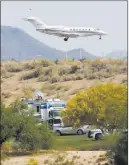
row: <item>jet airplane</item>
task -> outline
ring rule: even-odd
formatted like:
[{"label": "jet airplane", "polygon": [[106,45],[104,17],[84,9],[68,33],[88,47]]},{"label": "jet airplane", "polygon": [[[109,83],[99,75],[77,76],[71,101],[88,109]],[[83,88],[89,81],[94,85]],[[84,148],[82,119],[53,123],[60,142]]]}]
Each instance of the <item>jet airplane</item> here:
[{"label": "jet airplane", "polygon": [[102,30],[98,28],[88,27],[73,27],[57,26],[51,26],[46,24],[38,18],[34,17],[29,17],[27,18],[23,18],[25,21],[29,21],[36,29],[38,31],[42,33],[49,34],[47,35],[52,35],[64,38],[64,41],[68,41],[69,38],[87,37],[90,36],[99,36],[99,38],[100,40],[102,35],[107,35],[107,32],[103,31]]}]

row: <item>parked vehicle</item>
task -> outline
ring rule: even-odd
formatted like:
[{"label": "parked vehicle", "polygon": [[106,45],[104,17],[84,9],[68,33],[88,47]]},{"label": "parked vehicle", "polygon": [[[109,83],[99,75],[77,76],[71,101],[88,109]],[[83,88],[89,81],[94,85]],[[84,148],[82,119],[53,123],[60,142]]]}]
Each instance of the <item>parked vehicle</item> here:
[{"label": "parked vehicle", "polygon": [[70,125],[69,126],[67,125],[61,125],[63,126],[55,127],[53,128],[57,135],[72,134],[76,134],[74,135],[78,134],[76,135],[82,135],[87,133],[89,129],[88,130],[89,127],[88,126],[84,126],[77,128],[75,128]]},{"label": "parked vehicle", "polygon": [[90,129],[86,135],[89,137],[87,138],[92,138],[94,140],[100,140],[101,139],[103,134],[101,129],[92,129],[91,131]]}]

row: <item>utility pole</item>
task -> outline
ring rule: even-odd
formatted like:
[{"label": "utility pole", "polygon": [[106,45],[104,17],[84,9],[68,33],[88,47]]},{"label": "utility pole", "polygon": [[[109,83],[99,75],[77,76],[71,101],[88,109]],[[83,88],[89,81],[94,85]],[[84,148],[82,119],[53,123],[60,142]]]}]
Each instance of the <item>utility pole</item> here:
[{"label": "utility pole", "polygon": [[80,61],[82,58],[82,52],[80,47]]},{"label": "utility pole", "polygon": [[67,62],[67,50],[65,56]]}]

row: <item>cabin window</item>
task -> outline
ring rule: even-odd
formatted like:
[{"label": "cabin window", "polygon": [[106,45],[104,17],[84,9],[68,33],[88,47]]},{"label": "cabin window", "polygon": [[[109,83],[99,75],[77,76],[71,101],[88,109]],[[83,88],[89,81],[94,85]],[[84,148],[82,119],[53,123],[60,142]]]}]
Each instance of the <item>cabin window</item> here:
[{"label": "cabin window", "polygon": [[37,106],[37,112],[39,112],[40,108],[40,106]]}]

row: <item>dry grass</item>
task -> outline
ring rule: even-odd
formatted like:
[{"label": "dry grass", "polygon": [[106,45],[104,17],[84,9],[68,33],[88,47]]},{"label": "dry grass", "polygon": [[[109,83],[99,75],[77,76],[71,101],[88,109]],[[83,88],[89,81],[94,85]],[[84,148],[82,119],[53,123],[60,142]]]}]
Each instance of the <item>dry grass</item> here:
[{"label": "dry grass", "polygon": [[[80,151],[78,152],[74,151],[60,152],[56,151],[53,153],[41,154],[30,156],[32,155],[26,156],[21,156],[13,157],[1,163],[4,165],[16,165],[14,164],[21,165],[36,165],[36,162],[39,165],[46,165],[44,164],[51,165],[94,165],[96,164],[98,159],[101,154],[105,154],[107,152],[103,151]],[[100,161],[98,162],[104,162],[104,160]],[[31,164],[32,163],[34,164]]]},{"label": "dry grass", "polygon": [[23,91],[24,87],[42,90],[48,96],[55,97],[59,96],[67,101],[69,99],[79,90],[84,88],[88,88],[103,82],[107,82],[112,81],[116,83],[127,83],[127,61],[121,60],[110,60],[112,59],[106,60],[98,59],[91,61],[90,60],[76,61],[68,60],[70,61],[63,61],[65,60],[55,62],[46,60],[40,60],[21,62],[7,61],[9,62],[2,62],[1,67],[2,83],[1,87],[2,91],[2,97],[7,104],[8,104],[14,100],[18,97],[22,97],[24,95]]}]

